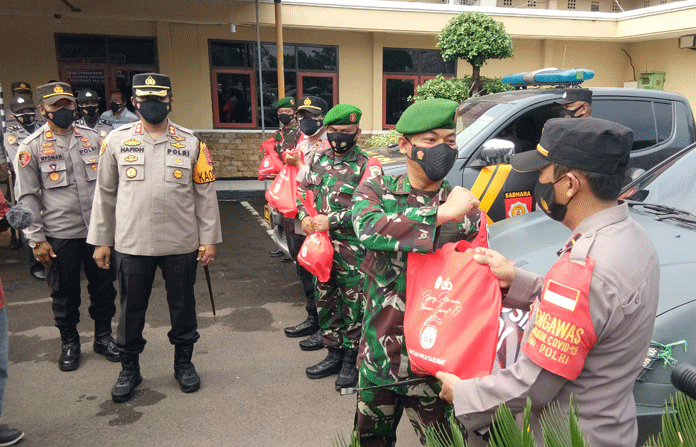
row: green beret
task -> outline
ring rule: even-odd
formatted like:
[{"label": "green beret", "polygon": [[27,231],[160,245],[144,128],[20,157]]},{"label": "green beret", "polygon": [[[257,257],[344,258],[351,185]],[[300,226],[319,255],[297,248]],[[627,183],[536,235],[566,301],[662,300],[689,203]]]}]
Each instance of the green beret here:
[{"label": "green beret", "polygon": [[410,106],[404,111],[396,125],[396,131],[404,135],[417,134],[440,128],[450,129],[455,127],[455,117],[458,106],[457,102],[450,100],[438,98],[418,101]]},{"label": "green beret", "polygon": [[283,108],[295,108],[296,106],[294,97],[290,96],[281,99],[276,102],[275,107],[276,109]]},{"label": "green beret", "polygon": [[335,124],[340,125],[345,125],[358,124],[361,118],[362,112],[359,108],[348,104],[338,104],[327,112],[323,122],[324,126]]}]

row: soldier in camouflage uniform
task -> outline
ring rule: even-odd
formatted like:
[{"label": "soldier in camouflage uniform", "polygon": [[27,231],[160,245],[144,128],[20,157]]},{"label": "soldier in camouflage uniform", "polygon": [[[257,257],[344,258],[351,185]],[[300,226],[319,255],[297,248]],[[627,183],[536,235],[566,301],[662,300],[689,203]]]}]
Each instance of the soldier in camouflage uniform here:
[{"label": "soldier in camouflage uniform", "polygon": [[[375,176],[360,185],[354,194],[353,219],[354,229],[361,243],[368,250],[361,266],[367,277],[365,284],[365,313],[358,361],[360,378],[358,386],[389,385],[402,380],[418,377],[411,370],[403,335],[406,289],[406,265],[409,252],[430,253],[447,241],[473,238],[479,220],[467,218],[468,212],[475,216],[479,202],[471,192],[459,186],[453,187],[443,180],[457,158],[454,124],[457,102],[435,99],[416,102],[404,112],[395,129],[403,135],[399,139],[399,150],[407,156],[407,173],[400,176]],[[445,422],[445,412],[451,410],[447,403],[438,397],[440,386],[433,382],[419,385],[389,387],[359,392],[356,423],[362,447],[393,446],[396,441],[396,427],[405,409],[421,441],[425,445],[425,426]]]},{"label": "soldier in camouflage uniform", "polygon": [[324,118],[330,148],[316,151],[308,163],[309,169],[299,188],[300,195],[310,190],[314,193],[316,209],[320,214],[314,218],[308,217],[304,205],[298,204],[298,215],[305,233],[309,234],[319,231],[328,231],[334,247],[334,254],[330,281],[322,283],[314,277],[316,302],[319,310],[319,324],[323,333],[323,342],[329,351],[327,357],[317,364],[307,368],[306,373],[310,379],[316,379],[339,373],[335,388],[356,386],[358,375],[356,367],[357,350],[361,332],[363,312],[362,285],[364,278],[359,267],[364,258],[364,249],[360,244],[352,227],[352,195],[358,184],[372,175],[381,173],[379,162],[362,151],[356,143],[360,134],[359,123],[362,111],[353,105],[340,104],[332,108]]}]

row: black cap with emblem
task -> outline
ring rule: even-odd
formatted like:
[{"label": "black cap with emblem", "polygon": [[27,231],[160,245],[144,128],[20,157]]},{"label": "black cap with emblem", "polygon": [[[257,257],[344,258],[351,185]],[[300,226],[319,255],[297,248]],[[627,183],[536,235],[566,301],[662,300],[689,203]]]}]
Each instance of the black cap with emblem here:
[{"label": "black cap with emblem", "polygon": [[32,95],[31,86],[28,82],[19,81],[11,84],[11,90],[14,95],[21,94],[27,94]]},{"label": "black cap with emblem", "polygon": [[27,109],[36,109],[32,99],[30,95],[24,94],[17,94],[11,99],[10,104],[10,108],[13,113],[17,113],[22,110]]},{"label": "black cap with emblem", "polygon": [[592,103],[592,91],[588,89],[580,88],[568,88],[564,90],[562,99],[556,100],[555,103],[560,104],[568,104],[580,101],[590,104]]},{"label": "black cap with emblem", "polygon": [[512,168],[519,172],[527,172],[541,169],[553,163],[584,171],[605,174],[614,174],[627,166],[633,141],[633,133],[631,129],[613,122],[596,118],[587,118],[575,120],[560,118],[555,118],[547,121],[543,129],[540,142],[535,150],[513,155],[511,162]]},{"label": "black cap with emblem", "polygon": [[84,89],[80,90],[77,96],[77,103],[80,104],[84,102],[91,101],[99,101],[100,98],[98,94],[94,90],[90,89]]},{"label": "black cap with emblem", "polygon": [[169,95],[171,96],[171,83],[170,78],[166,75],[155,73],[141,73],[133,76],[133,96],[154,96],[163,97]]},{"label": "black cap with emblem", "polygon": [[327,102],[323,99],[319,97],[315,96],[304,96],[301,100],[297,109],[297,112],[304,111],[313,115],[326,115],[328,110],[328,106]]}]

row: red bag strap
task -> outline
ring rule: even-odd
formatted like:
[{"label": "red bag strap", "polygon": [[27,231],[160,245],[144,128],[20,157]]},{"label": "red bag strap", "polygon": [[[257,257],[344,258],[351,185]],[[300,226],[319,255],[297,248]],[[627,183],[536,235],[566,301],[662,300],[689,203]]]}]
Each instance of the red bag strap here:
[{"label": "red bag strap", "polygon": [[[488,237],[487,218],[485,210],[480,210],[479,224],[479,228],[477,236],[471,242],[463,240],[456,244],[456,250],[462,252],[470,248],[475,248],[479,247],[488,248]],[[445,244],[446,247],[449,244]]]},{"label": "red bag strap", "polygon": [[297,194],[300,201],[305,208],[307,213],[310,217],[314,217],[318,215],[317,211],[314,204],[314,196],[313,191],[309,190],[305,192],[306,198],[301,194]]}]

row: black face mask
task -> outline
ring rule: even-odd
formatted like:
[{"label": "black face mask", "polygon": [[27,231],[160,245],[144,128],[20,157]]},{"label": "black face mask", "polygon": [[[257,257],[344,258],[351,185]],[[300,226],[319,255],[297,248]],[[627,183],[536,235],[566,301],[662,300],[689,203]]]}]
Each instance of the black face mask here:
[{"label": "black face mask", "polygon": [[109,103],[109,107],[110,109],[113,113],[117,113],[121,108],[121,104],[117,103],[112,101],[112,102]]},{"label": "black face mask", "polygon": [[35,113],[26,113],[22,114],[15,114],[15,116],[19,123],[23,125],[24,126],[28,126],[33,125],[35,118]]},{"label": "black face mask", "polygon": [[164,103],[157,100],[148,100],[146,101],[137,101],[137,109],[144,120],[153,125],[157,125],[164,121],[171,110],[171,103]]},{"label": "black face mask", "polygon": [[445,178],[457,159],[458,151],[447,144],[443,143],[430,147],[425,148],[416,146],[412,143],[411,158],[422,167],[425,173],[426,177],[432,181],[439,181]]},{"label": "black face mask", "polygon": [[45,116],[49,120],[53,122],[56,126],[62,129],[66,129],[70,127],[76,118],[76,111],[65,108],[62,108],[54,112],[47,112]]},{"label": "black face mask", "polygon": [[293,114],[279,114],[278,117],[279,121],[285,126],[287,125],[293,120],[294,116]]},{"label": "black face mask", "polygon": [[323,124],[323,119],[316,119],[305,117],[300,120],[300,131],[307,136],[312,136],[316,134],[322,128]]},{"label": "black face mask", "polygon": [[331,146],[336,153],[342,153],[346,152],[355,146],[357,142],[356,140],[357,132],[352,134],[338,133],[327,133],[326,135],[329,142]]},{"label": "black face mask", "polygon": [[89,106],[85,107],[82,107],[82,110],[85,117],[86,118],[93,120],[97,117],[98,106]]},{"label": "black face mask", "polygon": [[558,112],[558,117],[563,118],[580,118],[580,116],[575,116],[576,114],[583,106],[582,105],[574,109],[568,109],[561,107],[559,113]]},{"label": "black face mask", "polygon": [[548,216],[552,219],[561,222],[564,218],[567,212],[567,206],[572,198],[565,205],[557,203],[555,200],[555,196],[554,185],[564,178],[562,176],[561,178],[552,183],[541,183],[537,181],[534,192],[534,196],[537,204],[544,212]]}]

